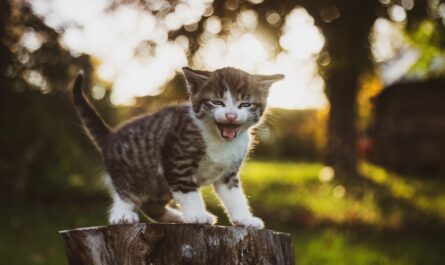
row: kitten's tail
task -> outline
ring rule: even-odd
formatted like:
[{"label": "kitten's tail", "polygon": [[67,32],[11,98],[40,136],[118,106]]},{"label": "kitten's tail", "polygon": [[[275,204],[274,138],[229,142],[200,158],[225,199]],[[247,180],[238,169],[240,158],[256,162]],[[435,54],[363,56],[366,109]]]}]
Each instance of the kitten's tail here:
[{"label": "kitten's tail", "polygon": [[75,80],[72,93],[73,95],[74,104],[81,118],[83,124],[86,130],[90,137],[96,145],[101,151],[103,150],[106,142],[111,132],[110,128],[102,119],[86,97],[83,91],[84,81],[83,73],[81,71],[78,75]]}]

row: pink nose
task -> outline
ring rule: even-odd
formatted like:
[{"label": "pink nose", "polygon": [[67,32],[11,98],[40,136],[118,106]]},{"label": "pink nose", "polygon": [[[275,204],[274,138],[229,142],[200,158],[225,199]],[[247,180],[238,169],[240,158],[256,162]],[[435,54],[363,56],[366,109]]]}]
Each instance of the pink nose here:
[{"label": "pink nose", "polygon": [[229,112],[231,113],[227,113],[225,114],[228,121],[230,122],[234,122],[237,118],[238,117],[237,113]]}]

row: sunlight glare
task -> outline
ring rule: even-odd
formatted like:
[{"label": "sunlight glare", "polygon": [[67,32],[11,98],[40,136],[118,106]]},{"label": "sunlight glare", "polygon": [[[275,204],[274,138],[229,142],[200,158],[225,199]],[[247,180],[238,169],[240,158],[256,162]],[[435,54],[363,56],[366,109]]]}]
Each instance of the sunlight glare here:
[{"label": "sunlight glare", "polygon": [[258,15],[256,11],[252,10],[244,10],[240,12],[237,17],[237,23],[241,26],[247,29],[252,30],[256,28],[258,23]]},{"label": "sunlight glare", "polygon": [[[268,40],[257,27],[259,18],[256,11],[247,9],[240,12],[234,23],[209,14],[212,0],[179,0],[175,6],[162,14],[146,12],[134,6],[123,5],[112,11],[104,11],[111,0],[87,1],[54,0],[50,1],[37,0],[30,2],[31,6],[55,28],[64,28],[60,42],[74,54],[88,53],[100,63],[96,66],[98,78],[113,84],[111,99],[114,104],[131,104],[137,96],[154,95],[161,92],[161,88],[179,72],[182,67],[187,65],[187,55],[190,46],[189,39],[184,36],[179,36],[171,42],[168,38],[168,33],[183,26],[188,30],[193,30],[201,19],[206,19],[204,26],[206,30],[198,37],[199,47],[192,59],[192,67],[211,70],[227,66],[235,67],[256,74],[269,74],[282,73],[287,76],[284,80],[275,84],[271,89],[269,100],[270,106],[285,108],[320,108],[326,106],[326,100],[323,92],[324,82],[318,74],[316,59],[324,44],[324,40],[310,15],[303,8],[295,8],[286,17],[279,42],[280,48],[274,40]],[[137,50],[141,42],[152,43],[144,49],[144,53],[138,55]],[[269,17],[270,23],[276,23],[281,17],[276,13],[273,17]],[[227,30],[229,34],[217,35],[222,29]],[[87,10],[83,7],[92,5]]]},{"label": "sunlight glare", "polygon": [[131,60],[121,71],[115,81],[113,88],[113,92],[111,96],[111,101],[115,104],[131,104],[134,98],[139,96],[155,95],[161,93],[160,88],[165,84],[166,80],[171,80],[175,75],[177,69],[187,64],[187,60],[185,52],[183,48],[175,42],[169,42],[164,45],[160,45],[156,47],[154,56],[152,57],[136,60]]},{"label": "sunlight glare", "polygon": [[218,34],[221,30],[221,21],[219,17],[215,16],[212,16],[207,19],[206,20],[204,24],[204,28],[209,32],[213,34]]},{"label": "sunlight glare", "polygon": [[25,48],[31,53],[37,50],[41,47],[43,41],[41,37],[33,30],[28,30],[24,32],[20,40],[20,41]]},{"label": "sunlight glare", "polygon": [[282,81],[272,86],[269,97],[268,103],[272,106],[291,109],[294,108],[304,109],[313,108],[321,108],[327,105],[326,99],[323,93],[324,85],[322,78],[318,75],[316,62],[313,60],[296,60],[286,52],[282,52],[278,56],[272,70],[266,71],[269,73],[278,72],[282,73],[287,77]]},{"label": "sunlight glare", "polygon": [[403,33],[399,25],[387,19],[382,18],[378,18],[374,23],[371,36],[371,44],[372,51],[375,61],[379,63],[389,60],[395,56],[399,50],[408,48],[408,45],[404,38]]},{"label": "sunlight glare", "polygon": [[292,38],[297,38],[305,41],[296,41],[293,46],[286,46],[278,55],[274,55],[275,46],[253,33],[243,31],[239,25],[232,25],[227,37],[206,34],[202,34],[200,38],[200,46],[193,59],[194,66],[201,69],[217,69],[222,67],[231,66],[253,73],[270,74],[281,73],[286,75],[285,79],[272,86],[268,100],[270,106],[284,108],[321,108],[328,104],[323,92],[324,83],[318,72],[315,57],[320,51],[324,44],[324,40],[319,31],[314,25],[312,19],[304,9],[296,8],[287,17],[282,38],[293,43]]},{"label": "sunlight glare", "polygon": [[284,33],[279,40],[281,47],[289,52],[295,59],[306,59],[319,53],[323,47],[324,43],[324,39],[319,30],[315,27],[313,18],[307,13],[307,11],[301,8],[296,8],[286,17],[286,21],[283,30]]}]

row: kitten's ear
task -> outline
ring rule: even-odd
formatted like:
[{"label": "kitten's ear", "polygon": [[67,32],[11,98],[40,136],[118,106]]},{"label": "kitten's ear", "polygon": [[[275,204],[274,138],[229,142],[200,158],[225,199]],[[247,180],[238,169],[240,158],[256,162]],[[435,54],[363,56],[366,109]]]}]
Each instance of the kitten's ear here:
[{"label": "kitten's ear", "polygon": [[285,78],[286,77],[282,74],[275,74],[273,75],[254,75],[255,79],[256,79],[259,81],[261,89],[268,90],[274,82],[280,81],[281,80]]},{"label": "kitten's ear", "polygon": [[186,80],[188,89],[191,94],[195,94],[203,84],[207,81],[211,74],[212,73],[208,71],[194,70],[188,67],[183,67],[182,69]]}]

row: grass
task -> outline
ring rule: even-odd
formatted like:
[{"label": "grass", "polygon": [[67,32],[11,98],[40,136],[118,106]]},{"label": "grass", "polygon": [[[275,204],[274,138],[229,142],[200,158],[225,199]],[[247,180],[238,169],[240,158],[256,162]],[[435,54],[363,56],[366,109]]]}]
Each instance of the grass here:
[{"label": "grass", "polygon": [[2,205],[2,213],[6,214],[6,218],[1,218],[0,223],[0,264],[18,265],[31,264],[60,265],[67,264],[62,242],[57,233],[58,231],[77,227],[92,226],[106,223],[106,203],[102,202],[89,204],[72,204],[62,205],[54,202],[40,203],[32,203],[24,205]]},{"label": "grass", "polygon": [[[254,213],[266,220],[267,228],[287,232],[292,235],[297,265],[324,264],[392,264],[408,265],[421,264],[443,264],[445,244],[443,244],[445,216],[445,181],[434,179],[420,179],[403,177],[365,163],[360,165],[360,170],[368,183],[358,196],[350,187],[339,186],[332,181],[320,181],[319,172],[324,167],[320,164],[308,163],[282,163],[249,161],[243,170],[243,184],[250,199]],[[3,216],[0,220],[0,264],[58,264],[67,264],[62,243],[57,234],[58,230],[106,224],[107,201],[102,196],[72,200],[38,202],[15,205],[1,204]],[[221,217],[221,224],[228,223],[211,188],[205,188],[204,192],[209,210]]]},{"label": "grass", "polygon": [[321,229],[307,229],[293,232],[293,241],[297,258],[297,264],[301,265],[334,264],[377,264],[382,265],[386,264],[391,265],[428,264],[443,264],[443,254],[441,254],[441,247],[437,244],[441,240],[432,241],[431,238],[414,235],[394,234],[384,234],[373,231],[359,231],[352,229],[328,228]]}]

